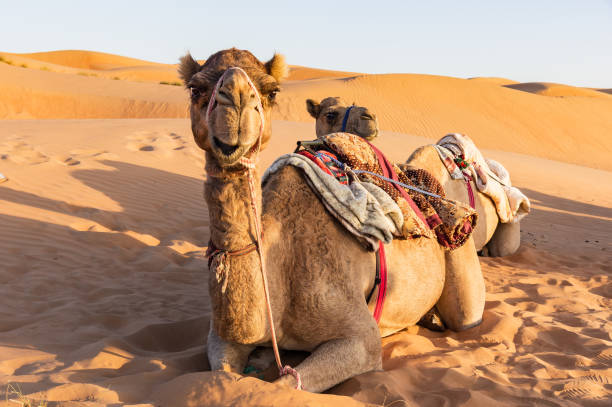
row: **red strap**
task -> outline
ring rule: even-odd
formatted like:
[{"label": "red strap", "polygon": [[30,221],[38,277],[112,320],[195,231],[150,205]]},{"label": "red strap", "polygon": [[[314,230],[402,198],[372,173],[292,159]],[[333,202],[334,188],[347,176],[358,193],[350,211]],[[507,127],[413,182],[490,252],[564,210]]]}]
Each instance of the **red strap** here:
[{"label": "red strap", "polygon": [[379,241],[379,249],[376,256],[379,256],[380,268],[380,283],[378,295],[373,315],[377,323],[381,320],[380,319],[386,294],[387,282],[387,272],[386,259],[384,247],[383,243]]},{"label": "red strap", "polygon": [[302,150],[297,153],[306,157],[313,161],[318,166],[326,173],[330,175],[335,176],[334,175],[324,163],[318,158],[309,152],[304,150]]},{"label": "red strap", "polygon": [[475,198],[473,190],[471,184],[472,178],[470,175],[463,173],[464,176],[468,192],[469,199],[469,203],[472,208],[475,209]]},{"label": "red strap", "polygon": [[[383,176],[399,182],[399,178],[392,165],[383,154],[380,150],[366,140],[364,139],[365,142],[368,143],[376,155],[383,172]],[[417,216],[422,220],[422,222],[429,226],[423,214],[415,203],[404,189],[395,183],[391,183],[393,187],[399,191],[403,198],[407,201],[409,205]]]}]

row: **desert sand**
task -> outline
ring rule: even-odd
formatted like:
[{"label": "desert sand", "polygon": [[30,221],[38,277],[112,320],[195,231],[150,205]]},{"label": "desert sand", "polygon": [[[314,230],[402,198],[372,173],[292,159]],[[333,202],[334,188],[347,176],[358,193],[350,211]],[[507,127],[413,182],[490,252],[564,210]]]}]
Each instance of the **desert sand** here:
[{"label": "desert sand", "polygon": [[[431,143],[448,132],[467,132],[489,157],[501,161],[510,171],[514,183],[532,199],[532,212],[522,224],[522,246],[517,254],[504,258],[480,258],[488,292],[484,320],[480,326],[461,333],[435,333],[417,326],[383,339],[383,370],[354,377],[321,395],[286,389],[256,378],[209,371],[204,349],[210,313],[205,252],[209,236],[207,208],[202,197],[204,157],[191,138],[185,91],[180,86],[158,84],[177,80],[174,66],[82,51],[27,54],[0,54],[7,63],[0,63],[0,154],[0,170],[9,180],[0,184],[0,406],[20,405],[5,399],[4,391],[10,383],[32,400],[47,400],[50,406],[120,406],[293,405],[478,406],[487,405],[608,406],[612,399],[612,142],[612,96],[606,91],[546,83],[521,84],[505,78],[464,79],[414,74],[368,75],[295,67],[280,96],[273,124],[273,140],[261,156],[264,167],[294,147],[296,140],[314,138],[314,124],[305,109],[305,99],[339,96],[371,108],[378,116],[382,133],[375,143],[394,161],[404,161],[417,146]],[[304,354],[287,352],[283,359],[296,364]]]}]

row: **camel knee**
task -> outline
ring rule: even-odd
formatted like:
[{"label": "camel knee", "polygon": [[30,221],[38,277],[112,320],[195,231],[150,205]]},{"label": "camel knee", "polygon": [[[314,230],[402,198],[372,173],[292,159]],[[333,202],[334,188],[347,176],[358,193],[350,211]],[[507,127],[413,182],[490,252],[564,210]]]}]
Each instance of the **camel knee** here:
[{"label": "camel knee", "polygon": [[[323,343],[316,348],[311,355],[295,368],[300,374],[304,389],[313,392],[320,392],[328,389],[354,376],[371,371],[382,369],[381,340],[376,326],[373,322],[373,330],[369,330],[362,335],[336,339]],[[293,387],[296,383],[294,376],[287,375],[278,379],[278,383]]]},{"label": "camel knee", "polygon": [[444,289],[436,306],[445,325],[452,330],[458,331],[470,328],[477,325],[481,322],[485,303],[485,286],[479,261],[476,255],[473,241],[471,238],[464,246],[453,251],[445,253],[446,263],[446,277]]},{"label": "camel knee", "polygon": [[458,332],[466,330],[477,326],[482,323],[482,313],[480,316],[476,315],[466,316],[455,315],[451,315],[444,319],[445,325],[453,331]]},{"label": "camel knee", "polygon": [[381,353],[382,345],[380,335],[377,335],[375,340],[371,340],[364,344],[364,348],[367,356],[363,364],[364,370],[363,372],[365,372],[382,369],[382,351]]}]

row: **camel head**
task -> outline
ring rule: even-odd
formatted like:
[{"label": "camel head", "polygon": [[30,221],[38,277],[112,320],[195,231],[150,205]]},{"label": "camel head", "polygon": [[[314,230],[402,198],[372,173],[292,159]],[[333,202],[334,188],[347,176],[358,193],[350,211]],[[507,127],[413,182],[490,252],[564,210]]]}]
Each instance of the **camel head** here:
[{"label": "camel head", "polygon": [[[316,119],[316,132],[317,136],[321,136],[335,132],[345,132],[355,134],[367,140],[372,140],[378,136],[378,123],[375,115],[365,107],[347,104],[338,97],[329,97],[324,99],[319,103],[311,99],[306,101],[308,111],[312,117]],[[348,117],[346,117],[346,125],[344,131],[342,128],[348,110]]]},{"label": "camel head", "polygon": [[[261,146],[265,146],[271,135],[271,111],[276,95],[280,90],[279,82],[287,75],[288,69],[283,56],[276,53],[267,63],[262,63],[248,51],[233,48],[212,54],[201,66],[189,53],[180,59],[179,73],[191,95],[190,112],[193,137],[199,147],[209,152],[221,167],[232,167],[258,143],[261,134]],[[209,110],[209,104],[214,93],[214,99]],[[234,67],[241,69],[230,69]]]}]

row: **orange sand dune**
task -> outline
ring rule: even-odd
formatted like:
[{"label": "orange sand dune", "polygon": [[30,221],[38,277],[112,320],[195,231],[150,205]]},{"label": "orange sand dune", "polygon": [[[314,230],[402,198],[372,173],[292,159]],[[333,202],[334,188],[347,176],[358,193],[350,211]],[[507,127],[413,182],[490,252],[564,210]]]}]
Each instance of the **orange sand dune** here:
[{"label": "orange sand dune", "polygon": [[504,84],[505,87],[519,90],[540,95],[560,97],[574,96],[595,97],[608,97],[600,91],[586,88],[575,87],[561,84],[541,82],[530,82],[528,83],[524,83]]},{"label": "orange sand dune", "polygon": [[186,117],[188,113],[185,91],[182,87],[147,83],[139,83],[124,81],[23,68],[0,63],[0,119],[18,118],[22,119],[35,118],[89,118]]},{"label": "orange sand dune", "polygon": [[[251,377],[211,372],[204,352],[211,307],[207,292],[208,270],[204,255],[210,232],[206,205],[202,197],[203,153],[195,147],[187,119],[109,119],[105,120],[5,120],[0,123],[0,171],[10,179],[0,185],[0,318],[0,389],[11,383],[30,400],[48,400],[48,407],[112,406],[153,407],[306,405],[311,406],[523,406],[608,406],[612,395],[612,280],[612,239],[612,172],[495,150],[482,151],[508,166],[515,183],[532,199],[533,211],[521,225],[523,245],[517,254],[503,259],[481,258],[487,289],[487,301],[482,325],[460,333],[437,333],[415,327],[382,340],[383,370],[357,376],[320,395],[288,389]],[[275,120],[273,140],[261,157],[265,168],[280,154],[293,150],[296,140],[314,137],[314,124]],[[403,161],[415,147],[429,142],[430,138],[385,132],[374,142],[395,161]],[[304,355],[290,352],[282,356],[287,363],[297,363]],[[19,405],[1,397],[1,407]],[[523,97],[542,98],[506,89]],[[504,120],[518,111],[509,109]]]},{"label": "orange sand dune", "polygon": [[[492,78],[462,79],[428,75],[403,74],[371,75],[352,74],[299,67],[293,67],[293,79],[284,83],[275,119],[312,122],[305,108],[305,99],[338,96],[369,107],[379,116],[380,129],[436,139],[449,132],[466,132],[482,147],[520,153],[598,168],[612,170],[612,144],[608,141],[612,130],[612,98],[604,92],[555,84],[510,84],[500,86],[506,79]],[[55,72],[20,67],[16,59],[13,66],[0,62],[0,118],[109,118],[188,117],[187,95],[181,86],[137,83],[108,79],[120,74],[127,78],[157,82],[159,72],[170,75],[171,80],[177,78],[174,66],[145,62],[139,66],[129,66],[139,60],[107,54],[79,51],[60,51],[28,55],[76,66],[107,69],[73,73],[80,68],[63,67],[73,71]],[[552,94],[563,93],[564,97],[545,97],[531,92],[545,92]],[[87,76],[88,72],[94,72],[99,77]]]},{"label": "orange sand dune", "polygon": [[312,121],[305,109],[305,98],[321,99],[327,96],[340,96],[351,102],[367,106],[377,114],[381,129],[436,139],[449,132],[459,132],[469,134],[478,145],[487,148],[509,151],[604,169],[612,170],[612,144],[609,140],[612,133],[612,97],[597,91],[602,97],[579,97],[547,98],[486,82],[428,75],[400,74],[383,75],[361,75],[344,78],[289,82],[284,85],[285,91],[281,93],[277,117],[287,120]]},{"label": "orange sand dune", "polygon": [[486,82],[492,84],[498,85],[502,85],[517,84],[518,82],[505,78],[493,77],[474,77],[468,79],[472,81]]},{"label": "orange sand dune", "polygon": [[106,53],[92,51],[72,50],[64,50],[60,51],[40,52],[32,53],[14,54],[32,59],[75,68],[97,70],[106,70],[136,66],[171,66],[168,65]]},{"label": "orange sand dune", "polygon": [[[0,53],[0,56],[17,66],[24,65],[29,68],[42,69],[58,72],[78,74],[85,76],[95,76],[108,78],[142,82],[160,82],[179,83],[180,79],[177,73],[177,65],[158,63],[111,54],[93,51],[75,50],[55,51],[17,54],[13,53]],[[302,80],[332,77],[340,77],[354,75],[350,73],[297,66],[291,66],[288,80]],[[205,60],[198,60],[202,65]]]},{"label": "orange sand dune", "polygon": [[290,71],[287,80],[292,81],[315,79],[328,78],[333,78],[353,76],[357,74],[356,73],[337,71],[305,67],[301,66],[290,66]]},{"label": "orange sand dune", "polygon": [[[375,142],[394,161],[404,161],[417,146],[430,143],[448,132],[467,132],[487,155],[507,165],[516,184],[532,199],[533,211],[521,225],[522,247],[517,254],[503,259],[481,258],[488,291],[483,325],[460,333],[436,333],[415,327],[382,340],[383,370],[357,376],[321,395],[287,389],[253,377],[211,372],[204,352],[211,308],[207,292],[208,269],[204,253],[210,234],[207,208],[202,197],[204,157],[191,138],[185,89],[156,83],[178,81],[174,66],[89,51],[62,51],[30,54],[0,54],[0,170],[9,180],[0,184],[0,378],[3,394],[9,383],[31,400],[49,400],[48,407],[276,405],[349,406],[480,406],[487,405],[608,406],[612,397],[612,181],[612,101],[610,89],[591,90],[549,83],[521,84],[502,78],[461,79],[426,75],[364,75],[294,66],[274,112],[274,138],[260,159],[265,168],[279,155],[293,150],[296,140],[314,138],[314,124],[305,109],[305,99],[339,96],[371,108],[378,116],[383,133]],[[288,352],[282,357],[289,363],[297,364],[304,354]],[[20,405],[1,396],[0,407]],[[273,368],[261,374],[270,380]],[[72,119],[68,120],[11,120],[7,119]],[[20,398],[9,391],[8,398]]]},{"label": "orange sand dune", "polygon": [[141,82],[165,82],[174,83],[179,81],[176,69],[178,65],[157,63],[100,52],[73,50],[57,51],[19,54],[0,53],[3,58],[10,61],[17,66],[25,66],[29,68],[40,69],[55,72],[78,74],[82,76],[89,76]]}]

